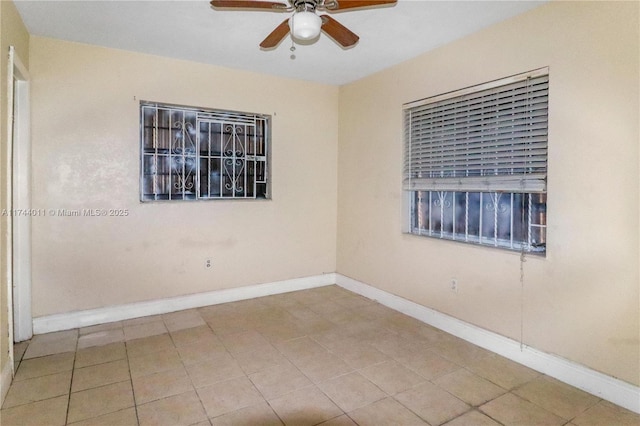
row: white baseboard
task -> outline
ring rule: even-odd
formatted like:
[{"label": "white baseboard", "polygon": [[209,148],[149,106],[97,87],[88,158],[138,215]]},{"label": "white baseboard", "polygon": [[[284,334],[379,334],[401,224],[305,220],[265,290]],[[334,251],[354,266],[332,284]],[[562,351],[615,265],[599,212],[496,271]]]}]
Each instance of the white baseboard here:
[{"label": "white baseboard", "polygon": [[326,273],[326,274],[242,287],[176,297],[80,311],[39,317],[33,319],[33,328],[34,334],[39,334],[72,329],[111,322],[153,315],[161,314],[205,306],[242,300],[335,284],[336,273]]},{"label": "white baseboard", "polygon": [[596,371],[558,356],[543,352],[527,346],[522,346],[519,342],[449,316],[340,274],[336,274],[336,284],[346,289],[375,300],[384,305],[500,355],[620,406],[640,414],[640,388]]},{"label": "white baseboard", "polygon": [[12,382],[13,375],[12,368],[12,360],[8,359],[0,373],[0,407],[2,405]]},{"label": "white baseboard", "polygon": [[[384,305],[493,352],[637,413],[640,413],[640,388],[560,357],[540,351],[503,336],[465,322],[337,273],[329,273],[320,275],[269,283],[163,299],[33,318],[33,328],[35,334],[66,330],[122,320],[235,301],[336,284],[346,289],[375,300]],[[0,389],[3,399],[10,385],[12,377],[10,363],[6,363],[1,373],[0,382]]]}]

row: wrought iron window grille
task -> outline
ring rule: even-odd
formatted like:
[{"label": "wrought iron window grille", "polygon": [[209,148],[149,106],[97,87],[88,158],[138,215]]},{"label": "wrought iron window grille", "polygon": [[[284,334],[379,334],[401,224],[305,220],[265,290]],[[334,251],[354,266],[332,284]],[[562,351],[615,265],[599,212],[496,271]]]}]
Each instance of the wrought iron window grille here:
[{"label": "wrought iron window grille", "polygon": [[270,115],[187,107],[149,102],[141,102],[140,107],[141,160],[140,201],[234,199],[270,199]]}]

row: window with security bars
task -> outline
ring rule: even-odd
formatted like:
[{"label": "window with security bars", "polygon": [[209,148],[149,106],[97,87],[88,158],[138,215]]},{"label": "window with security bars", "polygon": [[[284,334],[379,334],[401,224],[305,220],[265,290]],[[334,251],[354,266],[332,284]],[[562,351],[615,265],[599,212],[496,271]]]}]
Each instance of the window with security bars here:
[{"label": "window with security bars", "polygon": [[410,223],[406,230],[413,234],[542,254],[546,252],[546,195],[547,163],[548,69],[545,68],[404,105],[405,139],[404,172],[403,185],[410,214]]},{"label": "window with security bars", "polygon": [[142,201],[169,200],[242,199],[269,198],[269,133],[270,117],[266,115],[194,108],[146,102],[141,102],[141,181],[140,188]]}]

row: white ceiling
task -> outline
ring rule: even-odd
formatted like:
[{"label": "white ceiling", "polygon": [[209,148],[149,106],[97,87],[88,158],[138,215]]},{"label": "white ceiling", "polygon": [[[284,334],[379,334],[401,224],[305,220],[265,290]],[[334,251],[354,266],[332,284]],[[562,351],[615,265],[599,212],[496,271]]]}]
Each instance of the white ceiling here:
[{"label": "white ceiling", "polygon": [[286,38],[275,50],[263,51],[258,45],[277,25],[287,18],[288,14],[269,11],[248,11],[214,10],[207,1],[86,1],[40,1],[14,0],[29,33],[35,35],[176,58],[286,77],[337,85],[351,82],[401,62],[540,5],[542,1],[448,1],[400,0],[395,6],[346,11],[332,14],[334,18],[360,36],[360,41],[352,48],[344,50],[323,34],[314,44],[296,46],[295,59],[290,58],[291,38]]}]

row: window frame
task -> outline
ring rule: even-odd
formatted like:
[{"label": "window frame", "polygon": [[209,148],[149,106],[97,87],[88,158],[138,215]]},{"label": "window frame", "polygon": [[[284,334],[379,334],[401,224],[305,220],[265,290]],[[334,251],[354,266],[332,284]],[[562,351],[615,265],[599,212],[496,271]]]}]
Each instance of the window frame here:
[{"label": "window frame", "polygon": [[[545,67],[527,72],[404,104],[403,109],[404,128],[403,205],[403,232],[409,234],[541,255],[546,256],[548,149],[548,104],[549,68]],[[480,193],[480,219],[478,235],[456,235],[455,206],[447,225],[453,220],[453,232],[433,232],[431,222],[433,193],[442,202],[449,193],[454,205],[457,197],[466,193],[468,202],[470,193]],[[484,241],[482,215],[482,193],[499,202],[501,194],[511,198],[509,243],[498,239],[498,223],[494,224],[495,239]],[[463,104],[470,99],[494,99],[500,99],[500,105],[508,105],[502,100],[511,89],[516,94],[516,89],[525,91],[525,113],[516,114],[516,96],[511,96],[511,124],[502,124],[505,115],[501,107],[467,108],[467,115],[461,114]],[[510,126],[514,129],[525,125],[525,130],[538,129],[534,144],[533,131],[523,138],[513,129],[507,145],[501,140],[499,149],[505,148],[509,153],[496,155],[497,138],[490,138],[484,122],[477,118],[477,111],[491,123],[497,123],[498,133]],[[473,138],[468,134],[458,137],[460,130],[457,126],[458,117],[463,117],[461,128],[469,130],[473,124]],[[507,164],[514,164],[510,173],[500,169],[500,156],[507,156]],[[521,222],[514,227],[514,210],[521,207]],[[541,111],[534,113],[529,100],[540,101]],[[424,220],[425,214],[429,219],[429,228],[421,228],[416,218]],[[418,201],[420,195],[428,194],[429,202],[425,210],[423,200]],[[494,174],[484,172],[485,168],[491,173],[492,167],[485,166],[485,156],[491,166],[496,163]],[[481,169],[477,175],[466,167],[467,163]],[[523,200],[522,206],[515,206],[513,201],[515,195]],[[518,157],[516,153],[523,145],[532,151],[526,151]],[[522,238],[514,244],[513,235],[517,231]],[[468,160],[470,150],[479,162]],[[434,128],[438,119],[443,123],[437,132]],[[470,212],[466,210],[464,220],[468,221]],[[414,123],[412,113],[420,114]],[[534,90],[529,84],[541,84]],[[467,140],[480,139],[473,145]],[[497,222],[497,203],[494,207]],[[439,221],[446,221],[443,214]],[[535,242],[531,237],[535,232]]]}]

